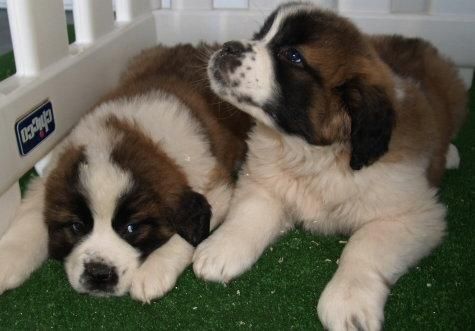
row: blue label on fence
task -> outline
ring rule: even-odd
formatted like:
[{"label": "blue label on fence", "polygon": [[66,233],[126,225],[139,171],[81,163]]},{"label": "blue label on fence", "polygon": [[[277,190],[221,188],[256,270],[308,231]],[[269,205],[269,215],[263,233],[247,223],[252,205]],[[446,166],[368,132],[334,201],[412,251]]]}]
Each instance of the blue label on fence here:
[{"label": "blue label on fence", "polygon": [[21,119],[17,121],[15,125],[17,141],[20,154],[25,155],[33,149],[49,136],[55,129],[55,125],[52,104],[48,99],[44,103],[37,107],[30,113]]}]

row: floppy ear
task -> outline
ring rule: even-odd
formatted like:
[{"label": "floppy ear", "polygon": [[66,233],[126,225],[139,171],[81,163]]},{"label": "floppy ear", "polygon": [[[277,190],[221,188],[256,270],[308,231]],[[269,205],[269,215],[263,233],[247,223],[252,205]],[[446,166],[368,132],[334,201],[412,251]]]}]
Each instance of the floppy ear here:
[{"label": "floppy ear", "polygon": [[352,149],[351,154],[350,165],[353,170],[359,170],[364,166],[370,165],[387,152],[393,126],[394,122],[394,111],[390,100],[382,87],[368,84],[360,78],[353,78],[338,88],[342,98],[345,107],[351,119],[351,145]]},{"label": "floppy ear", "polygon": [[182,196],[177,210],[175,214],[175,218],[174,223],[175,229],[179,235],[195,247],[209,236],[210,229],[211,207],[204,196],[194,191],[188,190]]}]

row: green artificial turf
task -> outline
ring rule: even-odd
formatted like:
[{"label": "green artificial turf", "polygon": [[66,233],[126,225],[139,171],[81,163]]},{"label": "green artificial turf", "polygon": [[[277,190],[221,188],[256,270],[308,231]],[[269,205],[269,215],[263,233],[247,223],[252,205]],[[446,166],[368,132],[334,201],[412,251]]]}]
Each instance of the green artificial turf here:
[{"label": "green artificial turf", "polygon": [[[190,267],[179,279],[175,289],[163,298],[147,305],[132,301],[129,297],[115,298],[99,298],[78,294],[70,287],[61,264],[55,261],[49,261],[22,286],[0,296],[0,330],[89,329],[128,330],[135,329],[232,329],[297,330],[322,329],[316,314],[316,306],[320,293],[337,268],[336,262],[344,246],[343,237],[327,237],[317,236],[295,229],[272,246],[251,270],[227,286],[204,282],[196,278]],[[475,88],[471,90],[471,116],[456,142],[460,152],[462,161],[460,169],[447,171],[440,195],[442,200],[448,207],[448,234],[443,244],[401,279],[392,290],[385,309],[385,330],[475,330],[475,274],[474,270],[475,226],[475,120]],[[0,67],[1,72],[9,68]]]},{"label": "green artificial turf", "polygon": [[0,56],[0,81],[16,73],[16,68],[14,60],[13,52],[11,51],[7,53]]}]

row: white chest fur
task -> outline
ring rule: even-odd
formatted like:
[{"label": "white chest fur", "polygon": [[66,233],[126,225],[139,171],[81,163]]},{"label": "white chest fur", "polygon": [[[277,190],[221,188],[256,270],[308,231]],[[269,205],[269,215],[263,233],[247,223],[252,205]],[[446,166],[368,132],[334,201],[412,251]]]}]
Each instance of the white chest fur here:
[{"label": "white chest fur", "polygon": [[380,162],[358,171],[353,171],[341,158],[344,146],[337,144],[329,146],[311,146],[298,137],[284,137],[268,128],[258,125],[253,132],[249,141],[249,150],[246,174],[253,180],[264,186],[281,200],[293,222],[302,222],[305,228],[322,233],[351,233],[362,225],[375,219],[400,213],[415,205],[415,201],[432,200],[435,193],[429,189],[424,177],[423,168],[415,162],[393,164]]}]

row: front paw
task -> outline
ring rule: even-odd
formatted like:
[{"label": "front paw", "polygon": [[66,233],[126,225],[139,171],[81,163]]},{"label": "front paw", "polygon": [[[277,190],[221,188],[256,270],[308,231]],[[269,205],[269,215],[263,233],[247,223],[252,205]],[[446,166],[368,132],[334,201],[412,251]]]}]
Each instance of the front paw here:
[{"label": "front paw", "polygon": [[250,268],[256,261],[258,257],[258,252],[253,248],[251,244],[234,236],[223,233],[216,233],[210,237],[198,246],[193,257],[193,268],[196,275],[201,278],[210,281],[226,283],[235,278]]},{"label": "front paw", "polygon": [[147,260],[134,274],[129,292],[131,297],[136,300],[140,301],[144,303],[149,303],[153,300],[163,296],[173,288],[179,275],[174,269],[169,267],[164,262],[161,267],[159,263],[147,263]]},{"label": "front paw", "polygon": [[21,256],[22,252],[14,247],[6,247],[2,246],[4,247],[0,247],[0,294],[6,291],[17,287],[21,285],[29,276],[33,270],[36,266],[36,265],[28,263],[28,259],[24,259],[18,258]]},{"label": "front paw", "polygon": [[325,328],[332,331],[376,331],[381,330],[384,317],[384,305],[388,292],[388,288],[383,284],[374,279],[360,280],[353,278],[343,278],[332,279],[323,292],[320,298],[317,309],[320,320]]}]

